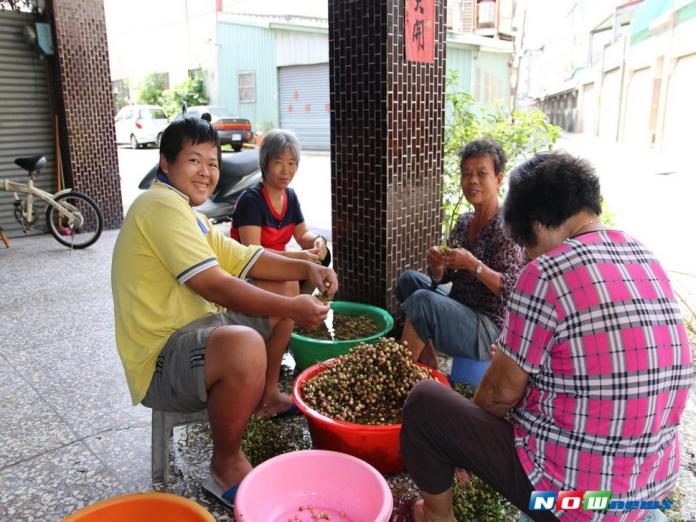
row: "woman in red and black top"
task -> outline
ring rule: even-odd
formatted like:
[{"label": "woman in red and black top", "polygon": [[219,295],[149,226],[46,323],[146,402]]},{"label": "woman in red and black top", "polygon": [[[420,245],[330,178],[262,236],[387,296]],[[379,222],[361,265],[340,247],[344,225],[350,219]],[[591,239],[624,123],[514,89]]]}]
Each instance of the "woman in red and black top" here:
[{"label": "woman in red and black top", "polygon": [[[298,199],[293,189],[288,187],[295,175],[299,164],[301,149],[297,137],[290,131],[282,129],[274,129],[267,133],[263,140],[259,154],[263,180],[257,185],[246,190],[240,198],[232,217],[231,237],[245,245],[259,245],[285,256],[328,265],[330,261],[330,254],[326,245],[326,239],[309,231],[305,223]],[[293,236],[302,249],[298,251],[287,251],[286,246]]]}]

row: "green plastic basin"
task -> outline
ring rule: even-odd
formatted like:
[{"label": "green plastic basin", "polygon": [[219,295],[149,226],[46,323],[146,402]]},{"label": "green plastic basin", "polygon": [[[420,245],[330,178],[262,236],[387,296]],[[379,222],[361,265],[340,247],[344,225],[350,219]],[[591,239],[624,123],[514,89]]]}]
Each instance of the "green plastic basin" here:
[{"label": "green plastic basin", "polygon": [[370,305],[345,301],[333,301],[330,306],[334,312],[343,315],[366,315],[380,328],[379,332],[371,336],[355,339],[338,341],[314,339],[293,332],[290,341],[290,350],[296,363],[296,369],[302,370],[318,362],[322,362],[340,355],[346,354],[352,347],[361,342],[370,343],[385,335],[393,328],[394,322],[393,318],[386,310]]}]

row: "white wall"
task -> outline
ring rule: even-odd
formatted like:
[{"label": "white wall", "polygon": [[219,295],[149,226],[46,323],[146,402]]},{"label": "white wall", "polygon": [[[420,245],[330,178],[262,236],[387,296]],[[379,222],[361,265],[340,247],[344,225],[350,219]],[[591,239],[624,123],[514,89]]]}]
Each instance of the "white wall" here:
[{"label": "white wall", "polygon": [[206,83],[212,100],[216,100],[217,72],[216,19],[215,0],[104,0],[111,75],[112,80],[128,78],[131,86],[131,96],[137,95],[137,84],[149,73],[169,73],[170,87],[185,80],[189,69],[203,68],[208,75]]}]

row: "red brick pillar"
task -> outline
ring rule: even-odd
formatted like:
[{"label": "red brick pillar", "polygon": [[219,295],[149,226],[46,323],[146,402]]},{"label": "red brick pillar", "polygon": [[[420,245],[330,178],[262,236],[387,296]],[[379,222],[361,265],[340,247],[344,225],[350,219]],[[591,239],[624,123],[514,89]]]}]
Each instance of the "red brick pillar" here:
[{"label": "red brick pillar", "polygon": [[434,59],[432,63],[406,61],[405,42],[405,19],[406,0],[329,0],[329,42],[330,50],[332,206],[334,257],[341,287],[339,298],[383,306],[393,313],[398,311],[393,289],[400,273],[409,268],[423,270],[426,266],[426,250],[439,241],[442,186],[446,21],[445,0],[436,0],[434,15]]},{"label": "red brick pillar", "polygon": [[123,218],[111,94],[111,87],[104,8],[102,0],[52,0],[51,5],[55,50],[59,80],[57,84],[59,113],[61,118],[63,163],[66,167],[66,183],[94,198],[102,209],[107,229],[120,227]]}]

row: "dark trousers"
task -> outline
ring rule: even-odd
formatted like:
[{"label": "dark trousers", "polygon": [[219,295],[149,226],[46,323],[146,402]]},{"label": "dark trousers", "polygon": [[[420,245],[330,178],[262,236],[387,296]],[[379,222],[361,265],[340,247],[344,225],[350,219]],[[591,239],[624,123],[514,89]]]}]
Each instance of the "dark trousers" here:
[{"label": "dark trousers", "polygon": [[410,474],[420,489],[434,495],[444,492],[451,487],[455,467],[463,468],[474,473],[534,520],[541,521],[559,520],[549,511],[528,511],[528,505],[533,488],[517,457],[511,423],[489,413],[456,392],[434,381],[422,381],[413,388],[405,403],[401,433],[401,453]]}]

